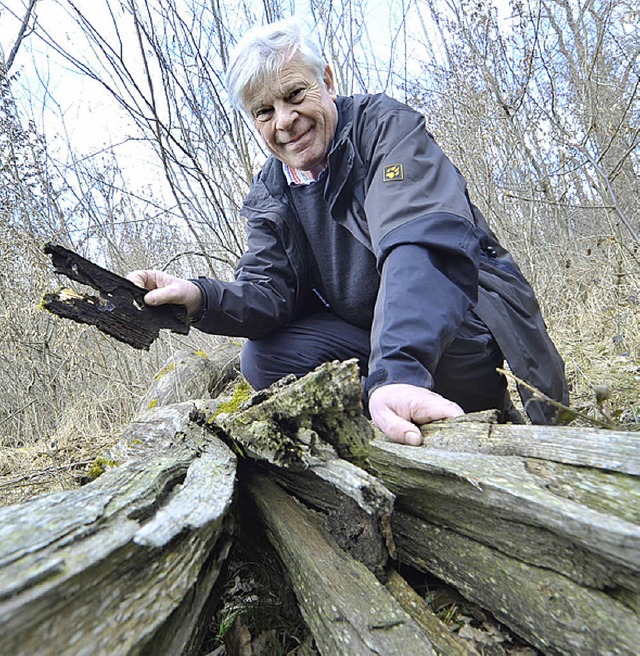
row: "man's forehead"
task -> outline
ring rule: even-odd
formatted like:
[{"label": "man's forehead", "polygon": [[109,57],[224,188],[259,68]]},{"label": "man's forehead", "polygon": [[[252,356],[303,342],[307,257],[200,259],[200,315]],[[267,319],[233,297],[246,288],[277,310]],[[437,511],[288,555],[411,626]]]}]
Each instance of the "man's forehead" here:
[{"label": "man's forehead", "polygon": [[258,103],[270,98],[279,98],[284,97],[291,93],[301,83],[311,83],[316,82],[316,75],[310,67],[298,58],[295,58],[285,63],[280,71],[276,73],[262,77],[249,89],[247,94],[248,104],[251,105]]}]

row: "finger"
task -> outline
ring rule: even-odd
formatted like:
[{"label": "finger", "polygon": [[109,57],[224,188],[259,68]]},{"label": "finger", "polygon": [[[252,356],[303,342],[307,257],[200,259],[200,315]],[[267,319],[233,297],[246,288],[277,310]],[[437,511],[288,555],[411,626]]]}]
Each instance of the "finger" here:
[{"label": "finger", "polygon": [[422,443],[422,437],[418,428],[412,423],[399,416],[389,408],[385,408],[374,420],[376,424],[392,441],[413,446],[420,446]]},{"label": "finger", "polygon": [[176,289],[171,286],[167,286],[154,289],[148,292],[144,298],[145,303],[152,306],[155,306],[172,303],[178,303],[182,302]]},{"label": "finger", "polygon": [[126,278],[138,286],[146,289],[147,281],[148,279],[147,272],[143,270],[137,270],[131,272],[126,275]]},{"label": "finger", "polygon": [[411,407],[411,418],[415,423],[419,425],[435,421],[459,416],[465,414],[463,409],[456,403],[433,393],[432,398],[428,399],[428,404],[419,403]]}]

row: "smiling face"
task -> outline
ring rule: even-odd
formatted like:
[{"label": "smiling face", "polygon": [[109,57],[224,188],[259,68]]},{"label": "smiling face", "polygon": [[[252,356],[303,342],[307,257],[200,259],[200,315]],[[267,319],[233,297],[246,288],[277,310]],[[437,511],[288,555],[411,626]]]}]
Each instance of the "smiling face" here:
[{"label": "smiling face", "polygon": [[309,172],[315,179],[325,166],[328,154],[336,131],[338,119],[333,74],[330,67],[326,66],[323,81],[318,80],[310,68],[298,57],[294,56],[283,67],[277,77],[266,79],[263,84],[249,92],[245,104],[261,137],[272,154],[290,167]]}]

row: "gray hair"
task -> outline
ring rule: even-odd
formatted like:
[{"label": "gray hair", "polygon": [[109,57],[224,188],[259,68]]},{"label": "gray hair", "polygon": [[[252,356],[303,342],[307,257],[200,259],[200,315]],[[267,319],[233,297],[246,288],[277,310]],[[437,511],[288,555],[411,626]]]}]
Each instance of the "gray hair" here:
[{"label": "gray hair", "polygon": [[317,43],[308,36],[308,28],[298,19],[294,17],[270,24],[253,28],[244,36],[233,51],[226,74],[226,87],[231,103],[239,109],[246,109],[247,96],[251,89],[258,86],[279,73],[286,62],[297,54],[317,77],[322,82],[327,64]]}]

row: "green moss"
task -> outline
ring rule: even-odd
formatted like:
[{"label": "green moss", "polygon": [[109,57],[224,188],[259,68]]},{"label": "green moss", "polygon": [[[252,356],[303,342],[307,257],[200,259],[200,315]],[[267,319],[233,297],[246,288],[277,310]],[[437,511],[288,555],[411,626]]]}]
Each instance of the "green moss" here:
[{"label": "green moss", "polygon": [[108,467],[118,467],[118,462],[114,460],[108,459],[104,457],[97,457],[94,461],[88,468],[87,472],[87,476],[92,480],[96,479],[105,472]]},{"label": "green moss", "polygon": [[246,380],[241,380],[236,386],[231,397],[226,401],[222,401],[218,406],[213,416],[213,420],[219,415],[223,413],[233,413],[238,411],[241,405],[251,397],[253,390]]},{"label": "green moss", "polygon": [[154,380],[156,381],[158,380],[168,373],[174,370],[176,365],[174,364],[176,363],[171,363],[162,369],[154,376]]},{"label": "green moss", "polygon": [[207,359],[209,359],[209,358],[208,354],[204,351],[200,349],[199,349],[195,351],[194,350],[194,355]]},{"label": "green moss", "polygon": [[144,443],[139,439],[135,438],[129,441],[129,447],[139,445]]},{"label": "green moss", "polygon": [[151,409],[156,407],[158,403],[158,399],[156,398],[150,401],[148,405],[148,409]]}]

